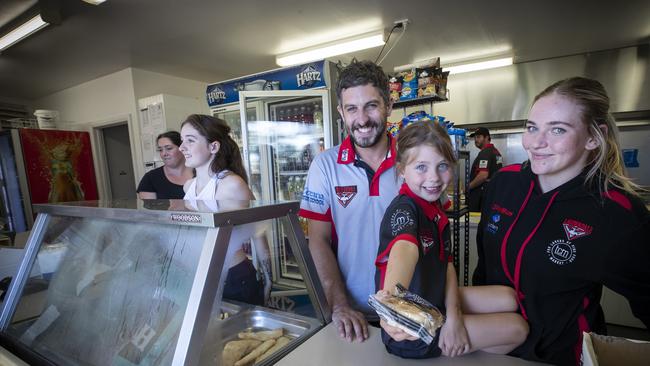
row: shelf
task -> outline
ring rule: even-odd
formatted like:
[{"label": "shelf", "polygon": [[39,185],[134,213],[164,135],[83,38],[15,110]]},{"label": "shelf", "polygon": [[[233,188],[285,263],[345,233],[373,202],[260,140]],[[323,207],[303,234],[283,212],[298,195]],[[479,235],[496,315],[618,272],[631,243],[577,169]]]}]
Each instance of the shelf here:
[{"label": "shelf", "polygon": [[393,108],[405,108],[411,106],[424,104],[431,103],[435,103],[446,102],[450,99],[441,97],[437,95],[433,95],[433,96],[404,100],[393,102]]},{"label": "shelf", "polygon": [[451,219],[456,219],[462,217],[470,212],[468,206],[464,205],[463,204],[459,210],[457,210],[445,211],[446,216]]},{"label": "shelf", "polygon": [[282,171],[278,173],[280,174],[278,175],[284,176],[307,175],[308,173],[308,171]]}]

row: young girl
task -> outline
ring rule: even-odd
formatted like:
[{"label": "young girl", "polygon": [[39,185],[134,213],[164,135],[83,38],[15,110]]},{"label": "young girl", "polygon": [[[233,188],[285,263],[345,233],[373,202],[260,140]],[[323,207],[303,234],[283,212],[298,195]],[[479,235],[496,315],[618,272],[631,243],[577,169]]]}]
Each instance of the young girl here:
[{"label": "young girl", "polygon": [[456,161],[449,136],[439,124],[428,122],[418,122],[405,128],[398,137],[396,162],[398,174],[405,180],[398,194],[386,211],[382,221],[378,254],[376,261],[376,289],[392,293],[398,283],[421,296],[440,309],[446,316],[446,321],[430,345],[381,320],[382,339],[389,352],[407,358],[420,358],[435,357],[441,354],[452,357],[479,350],[503,354],[508,353],[524,341],[528,332],[527,324],[520,315],[516,314],[517,303],[512,289],[504,286],[458,287],[456,273],[450,258],[450,243],[449,222],[440,206],[439,199],[451,181]]},{"label": "young girl", "polygon": [[[188,116],[181,126],[182,143],[180,149],[185,157],[185,164],[195,169],[197,176],[184,184],[185,200],[230,200],[247,201],[255,199],[247,184],[247,179],[238,145],[229,135],[230,129],[225,121],[211,116],[197,114]],[[271,267],[269,249],[263,235],[252,239],[264,278],[264,283],[258,281],[256,269],[244,252],[242,247],[238,248],[228,260],[230,267],[226,280],[223,297],[252,304],[263,305],[270,292],[271,286]]]}]

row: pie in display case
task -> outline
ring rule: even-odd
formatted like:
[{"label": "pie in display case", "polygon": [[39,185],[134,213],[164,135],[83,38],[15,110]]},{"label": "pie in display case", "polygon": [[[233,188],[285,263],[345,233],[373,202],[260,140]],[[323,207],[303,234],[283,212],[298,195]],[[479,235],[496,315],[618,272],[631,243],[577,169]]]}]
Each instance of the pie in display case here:
[{"label": "pie in display case", "polygon": [[[299,202],[144,200],[94,201],[34,206],[38,216],[27,243],[26,253],[17,275],[12,281],[0,315],[0,345],[31,365],[239,365],[244,364],[271,365],[323,327],[330,316],[323,291],[296,214],[299,209]],[[289,245],[307,289],[309,302],[293,312],[274,308],[271,300],[273,251],[268,246],[279,232]]]}]

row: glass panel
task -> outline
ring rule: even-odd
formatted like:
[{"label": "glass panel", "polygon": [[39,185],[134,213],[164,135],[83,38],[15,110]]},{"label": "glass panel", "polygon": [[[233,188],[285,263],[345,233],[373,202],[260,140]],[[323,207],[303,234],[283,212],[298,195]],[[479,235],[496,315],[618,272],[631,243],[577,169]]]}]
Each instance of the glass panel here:
[{"label": "glass panel", "polygon": [[27,223],[22,203],[22,196],[19,184],[14,152],[10,133],[6,132],[0,132],[0,245],[13,245],[17,233],[25,232],[27,229]]},{"label": "glass panel", "polygon": [[[241,118],[239,110],[237,110],[215,113],[215,117],[221,118],[226,121],[228,125],[231,129],[231,136],[238,145],[243,155],[243,143],[241,127]],[[247,120],[251,121],[255,121],[257,118],[256,114],[256,110],[253,106],[247,109]]]},{"label": "glass panel", "polygon": [[[263,99],[268,108],[266,121],[248,122],[248,147],[251,164],[251,187],[260,187],[262,199],[279,200],[300,200],[310,164],[317,154],[324,150],[323,107],[323,99],[319,96],[288,99],[276,97]],[[276,252],[274,267],[278,269],[276,276],[278,283],[295,288],[304,288],[292,251],[278,230],[272,246]],[[303,226],[306,235],[306,221]]]},{"label": "glass panel", "polygon": [[207,229],[200,227],[136,223],[98,219],[55,217],[50,219],[35,263],[7,332],[35,351],[58,364],[73,365],[147,365],[170,364],[198,260]]},{"label": "glass panel", "polygon": [[[288,243],[294,236],[283,234],[289,232],[287,217],[234,227],[231,237],[225,266],[229,268],[226,276],[221,304],[218,309],[213,307],[201,356],[200,365],[215,365],[215,359],[222,357],[221,353],[227,343],[238,339],[241,332],[275,331],[292,341],[297,338],[306,337],[320,327],[314,307],[305,288],[299,289],[290,289],[268,281],[272,278],[271,264],[279,253],[270,246],[273,238],[281,234],[283,240]],[[289,350],[285,344],[280,350]],[[260,361],[251,360],[259,365]]]},{"label": "glass panel", "polygon": [[[244,155],[244,150],[241,126],[241,117],[239,109],[236,110],[221,112],[215,114],[215,116],[224,120],[227,122],[231,129],[231,136],[239,146],[241,155],[245,163],[244,165],[248,170],[249,166],[246,162],[250,157],[250,169],[249,176],[251,177],[255,176],[257,179],[250,178],[253,182],[249,184],[253,193],[257,198],[261,198],[261,187],[259,183],[259,154],[249,153],[248,157]],[[252,107],[248,107],[246,111],[246,117],[247,121],[256,121],[257,119],[256,108]],[[254,181],[258,184],[253,184]]]}]

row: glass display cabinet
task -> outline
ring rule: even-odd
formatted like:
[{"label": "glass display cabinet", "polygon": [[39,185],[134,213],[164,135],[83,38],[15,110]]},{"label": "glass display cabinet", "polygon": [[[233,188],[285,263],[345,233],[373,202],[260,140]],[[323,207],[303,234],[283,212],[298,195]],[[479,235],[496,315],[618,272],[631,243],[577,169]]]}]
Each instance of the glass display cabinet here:
[{"label": "glass display cabinet", "polygon": [[[282,347],[275,347],[253,362],[257,365],[271,365],[324,326],[329,316],[325,297],[296,214],[299,209],[299,202],[134,200],[130,201],[96,201],[34,206],[38,215],[27,244],[25,256],[16,277],[10,286],[0,317],[0,345],[31,365],[210,365],[231,364],[229,341],[269,334],[252,332],[271,331],[284,337]],[[290,246],[307,289],[309,302],[296,312],[273,309],[269,298],[272,255],[268,245],[280,231]],[[249,301],[251,292],[259,294],[258,301]],[[238,277],[243,268],[249,277]]]}]

